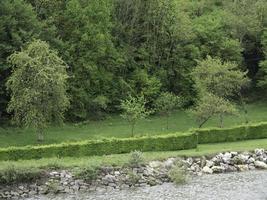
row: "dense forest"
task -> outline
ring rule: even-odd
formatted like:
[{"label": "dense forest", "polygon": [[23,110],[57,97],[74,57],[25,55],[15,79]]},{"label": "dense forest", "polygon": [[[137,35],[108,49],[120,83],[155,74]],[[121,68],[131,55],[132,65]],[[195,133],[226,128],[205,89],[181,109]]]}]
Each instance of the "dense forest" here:
[{"label": "dense forest", "polygon": [[143,95],[147,101],[146,107],[153,107],[158,96],[163,92],[171,92],[184,98],[184,107],[194,104],[197,95],[195,84],[192,73],[198,62],[209,57],[218,58],[223,62],[230,61],[236,63],[243,72],[247,72],[248,76],[251,80],[249,87],[242,92],[246,96],[251,98],[255,92],[266,93],[267,85],[267,0],[121,0],[0,0],[0,118],[10,119],[6,106],[10,100],[10,93],[7,89],[6,84],[12,70],[8,57],[13,53],[22,49],[30,42],[37,39],[47,42],[53,50],[55,50],[68,67],[67,92],[70,102],[70,107],[66,113],[66,119],[70,121],[79,121],[91,118],[102,118],[107,113],[113,113],[118,111],[120,102],[129,94],[134,96]]}]

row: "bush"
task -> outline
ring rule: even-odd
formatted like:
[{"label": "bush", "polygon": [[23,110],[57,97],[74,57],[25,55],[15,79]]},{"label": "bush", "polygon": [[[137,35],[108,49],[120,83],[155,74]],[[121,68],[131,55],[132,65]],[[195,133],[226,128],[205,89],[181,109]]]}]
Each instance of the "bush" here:
[{"label": "bush", "polygon": [[80,169],[80,168],[75,172],[75,176],[80,179],[84,180],[89,183],[90,183],[95,180],[96,180],[97,177],[99,173],[99,169],[96,167],[89,166],[89,167],[84,168]]},{"label": "bush", "polygon": [[246,125],[238,126],[230,128],[215,128],[197,129],[193,131],[198,134],[198,143],[200,144],[209,143],[230,142],[252,139],[258,139],[267,138],[267,123],[265,122],[266,123],[262,123]]},{"label": "bush", "polygon": [[22,183],[31,182],[35,180],[40,179],[42,175],[42,171],[39,169],[34,168],[26,169],[16,169],[12,164],[5,169],[2,169],[0,172],[0,186],[1,184],[5,185],[9,185],[17,183]]},{"label": "bush", "polygon": [[187,179],[187,174],[186,170],[181,167],[181,166],[177,164],[173,166],[170,170],[168,174],[168,175],[172,182],[174,182],[176,184],[182,184],[186,183]]},{"label": "bush", "polygon": [[131,152],[129,161],[129,165],[132,167],[137,167],[144,163],[144,160],[142,152],[138,151],[134,150],[136,151]]},{"label": "bush", "polygon": [[115,139],[96,140],[79,142],[75,143],[66,143],[49,145],[39,146],[12,147],[0,149],[0,160],[16,160],[37,159],[51,157],[73,157],[103,155],[113,154],[128,153],[135,150],[142,151],[167,151],[187,149],[191,149],[196,147],[197,145],[196,135],[192,133],[176,133],[176,134],[157,136],[133,138]]}]

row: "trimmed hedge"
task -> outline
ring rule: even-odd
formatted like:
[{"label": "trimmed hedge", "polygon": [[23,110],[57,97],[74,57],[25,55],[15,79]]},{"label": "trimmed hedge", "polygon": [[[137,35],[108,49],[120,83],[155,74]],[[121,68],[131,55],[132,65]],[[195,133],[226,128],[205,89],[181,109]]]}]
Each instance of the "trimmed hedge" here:
[{"label": "trimmed hedge", "polygon": [[176,133],[176,134],[157,136],[135,138],[115,139],[96,140],[92,141],[86,141],[75,143],[66,143],[49,145],[39,146],[12,147],[0,149],[0,160],[18,160],[37,159],[51,157],[73,157],[102,155],[128,153],[135,150],[144,151],[167,151],[187,149],[191,149],[197,147],[197,141],[196,134],[192,133]]},{"label": "trimmed hedge", "polygon": [[267,122],[262,123],[254,124],[238,126],[230,128],[215,128],[201,129],[197,129],[193,130],[193,132],[198,134],[198,143],[200,144],[209,143],[230,142],[238,141],[242,140],[257,139],[267,138]]}]

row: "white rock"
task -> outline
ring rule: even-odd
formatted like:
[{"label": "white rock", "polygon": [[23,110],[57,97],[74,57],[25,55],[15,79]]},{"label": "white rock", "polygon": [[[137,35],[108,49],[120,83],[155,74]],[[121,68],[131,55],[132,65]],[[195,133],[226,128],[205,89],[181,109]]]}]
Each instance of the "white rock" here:
[{"label": "white rock", "polygon": [[151,161],[149,164],[150,167],[154,168],[158,168],[162,166],[162,162],[158,161]]},{"label": "white rock", "polygon": [[254,151],[257,156],[260,156],[264,154],[264,149],[255,149],[255,151]]},{"label": "white rock", "polygon": [[229,164],[232,156],[232,154],[228,152],[227,151],[224,155],[223,153],[222,159],[224,163]]},{"label": "white rock", "polygon": [[169,169],[173,166],[175,162],[175,158],[170,158],[166,160],[163,164],[165,168]]},{"label": "white rock", "polygon": [[213,171],[210,167],[206,166],[201,170],[205,173],[208,174],[212,174],[213,172]]},{"label": "white rock", "polygon": [[243,172],[244,171],[248,171],[249,169],[248,165],[238,165],[236,166],[239,171]]},{"label": "white rock", "polygon": [[214,162],[210,160],[206,160],[206,166],[210,168],[210,167],[214,166]]},{"label": "white rock", "polygon": [[255,161],[254,163],[256,168],[265,169],[267,169],[267,164],[261,161]]}]

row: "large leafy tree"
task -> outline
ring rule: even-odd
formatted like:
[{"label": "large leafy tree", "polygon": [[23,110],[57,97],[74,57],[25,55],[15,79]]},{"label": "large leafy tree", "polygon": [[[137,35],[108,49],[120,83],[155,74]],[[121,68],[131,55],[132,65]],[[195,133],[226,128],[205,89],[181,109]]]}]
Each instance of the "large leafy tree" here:
[{"label": "large leafy tree", "polygon": [[50,49],[47,43],[39,40],[35,40],[19,52],[16,52],[9,57],[9,61],[13,66],[13,71],[7,82],[7,86],[11,93],[11,99],[8,106],[8,111],[13,113],[13,119],[16,124],[28,127],[32,127],[35,128],[38,134],[38,140],[42,141],[44,138],[44,130],[48,124],[55,122],[62,122],[64,114],[69,104],[68,98],[66,95],[66,78],[67,80],[66,66],[62,59],[58,56],[56,52]]},{"label": "large leafy tree", "polygon": [[264,59],[260,64],[260,69],[258,75],[259,79],[258,77],[258,86],[266,90],[267,88],[267,58],[266,60],[267,56],[267,31],[265,31],[262,38],[262,44],[264,48],[265,61]]},{"label": "large leafy tree", "polygon": [[10,0],[0,1],[0,117],[6,114],[6,109],[9,97],[6,91],[5,85],[7,78],[10,74],[10,66],[7,62],[7,57],[11,55],[15,51],[20,49],[27,42],[31,40],[35,37],[38,37],[41,31],[41,24],[38,20],[34,11],[31,5],[26,3],[22,0],[16,0],[8,1]]}]

